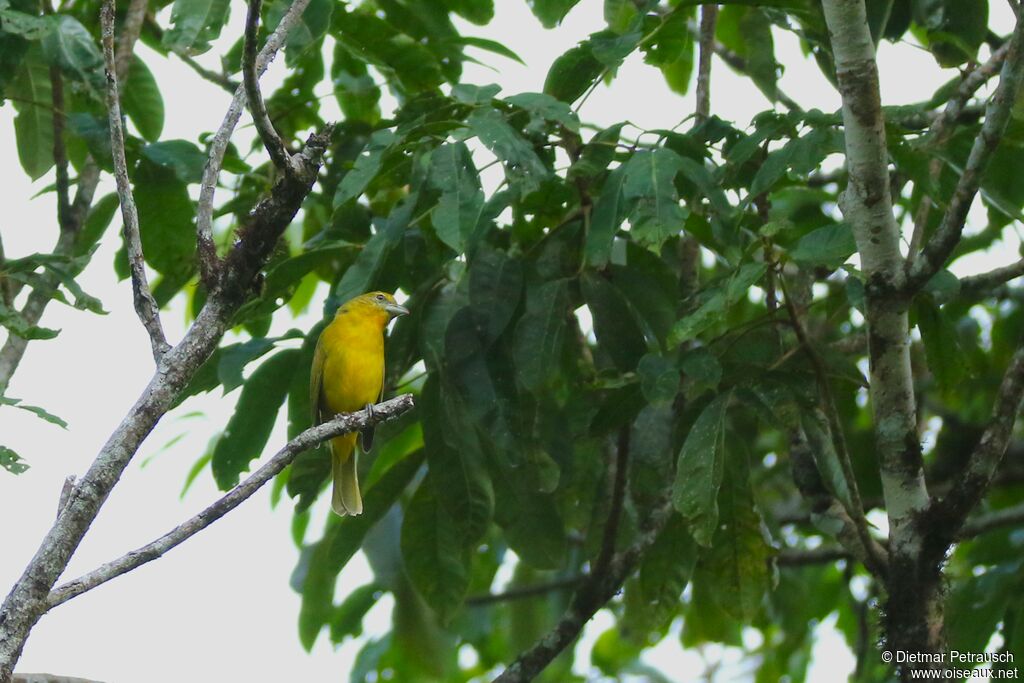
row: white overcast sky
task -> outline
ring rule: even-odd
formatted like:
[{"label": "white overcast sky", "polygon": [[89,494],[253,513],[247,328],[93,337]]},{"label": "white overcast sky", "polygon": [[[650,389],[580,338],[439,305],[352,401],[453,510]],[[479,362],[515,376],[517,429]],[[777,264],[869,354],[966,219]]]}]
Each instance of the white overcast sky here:
[{"label": "white overcast sky", "polygon": [[[287,585],[298,554],[290,539],[287,504],[272,512],[266,489],[227,517],[160,560],[71,601],[43,618],[29,640],[18,670],[85,677],[110,683],[193,681],[344,681],[360,643],[350,641],[335,651],[323,633],[310,655],[300,648],[296,628],[299,598]],[[133,311],[129,284],[116,282],[111,267],[116,241],[112,230],[80,280],[85,290],[100,298],[110,315],[98,316],[52,304],[42,324],[63,330],[57,340],[33,342],[8,392],[27,403],[41,405],[69,421],[66,432],[11,407],[0,409],[0,442],[22,454],[33,467],[19,478],[0,471],[0,595],[16,580],[53,518],[64,476],[81,473],[149,379],[153,367],[148,341]],[[182,501],[178,497],[185,474],[232,411],[237,392],[223,399],[217,391],[187,404],[202,415],[165,418],[141,449],[72,561],[65,580],[155,538],[219,495],[206,472]],[[460,25],[465,34],[501,41],[525,59],[526,67],[486,53],[474,54],[499,72],[466,63],[464,81],[480,84],[501,82],[504,95],[541,90],[548,66],[558,55],[603,26],[600,0],[583,0],[557,30],[544,30],[528,11],[525,0],[500,0],[495,20],[487,27]],[[9,258],[50,250],[56,234],[53,194],[31,198],[53,180],[52,174],[31,184],[17,165],[10,104],[0,108],[0,150],[4,187],[3,241]],[[647,128],[670,128],[693,111],[693,98],[669,93],[658,71],[632,56],[610,88],[601,85],[583,106],[582,119],[607,125],[625,119]],[[140,46],[162,89],[167,113],[163,139],[196,139],[199,133],[217,128],[228,97],[173,59],[165,59]],[[956,71],[939,72],[929,54],[911,45],[884,43],[880,54],[882,94],[886,105],[922,101]],[[838,109],[838,96],[811,61],[803,59],[793,37],[776,32],[778,59],[787,67],[780,85],[806,108]],[[770,105],[752,85],[716,61],[712,83],[712,111],[744,128],[752,116]],[[811,679],[833,682],[851,668],[853,661],[832,630],[823,628]],[[687,680],[701,667],[701,653],[682,653],[676,645],[664,645],[648,658],[674,679]],[[170,340],[180,339],[185,321],[180,297],[163,316]],[[343,573],[341,591],[366,582],[366,563],[358,556]],[[379,634],[388,628],[388,600],[370,612],[368,633]],[[1008,246],[973,265],[984,269],[1016,260]],[[1005,33],[1013,23],[1005,4],[993,2],[993,25]],[[236,0],[227,34],[232,42],[241,32],[244,4]],[[283,59],[267,74],[267,84],[281,82]],[[310,534],[319,534],[327,507],[321,503]],[[333,97],[321,99],[328,120],[337,114]],[[317,315],[326,290],[323,286],[310,309]],[[307,329],[316,319],[308,315],[293,323]],[[280,424],[269,445],[284,443]],[[181,433],[187,436],[162,453],[161,448]],[[591,636],[609,623],[600,614]],[[714,647],[702,655],[712,661],[722,654]],[[217,51],[200,59],[215,68]],[[242,129],[235,139],[249,139],[251,131]]]}]

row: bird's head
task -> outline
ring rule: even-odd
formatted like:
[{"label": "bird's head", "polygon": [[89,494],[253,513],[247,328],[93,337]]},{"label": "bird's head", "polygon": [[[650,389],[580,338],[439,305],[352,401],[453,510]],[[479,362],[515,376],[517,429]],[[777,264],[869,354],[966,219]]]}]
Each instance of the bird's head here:
[{"label": "bird's head", "polygon": [[386,292],[376,291],[360,295],[348,301],[339,308],[338,315],[357,312],[380,317],[384,324],[396,317],[410,313],[408,309],[398,304],[393,295]]}]

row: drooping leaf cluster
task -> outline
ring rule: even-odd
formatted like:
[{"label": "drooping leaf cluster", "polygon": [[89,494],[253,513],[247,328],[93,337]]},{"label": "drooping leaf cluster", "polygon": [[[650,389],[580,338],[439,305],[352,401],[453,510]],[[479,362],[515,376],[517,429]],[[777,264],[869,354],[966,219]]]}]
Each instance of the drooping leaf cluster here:
[{"label": "drooping leaf cluster", "polygon": [[[835,545],[836,521],[798,493],[807,483],[792,456],[793,434],[804,433],[815,448],[815,485],[826,495],[850,502],[834,442],[846,438],[861,496],[870,507],[883,507],[865,388],[864,284],[851,231],[836,208],[847,179],[840,160],[845,142],[839,114],[798,108],[781,89],[772,36],[793,33],[821,67],[822,83],[835,80],[821,4],[808,0],[724,2],[715,37],[755,90],[779,105],[746,122],[684,120],[673,129],[641,130],[627,122],[597,127],[579,119],[578,105],[636,52],[679,94],[693,86],[696,2],[604,1],[605,26],[551,63],[542,93],[516,93],[460,79],[466,60],[519,59],[502,45],[474,37],[472,25],[493,20],[490,0],[383,0],[342,3],[313,0],[284,50],[289,76],[266,100],[270,117],[286,141],[324,124],[320,96],[330,87],[342,111],[323,176],[264,273],[262,287],[233,321],[242,339],[224,343],[185,392],[238,391],[235,413],[190,477],[209,462],[218,486],[230,488],[264,450],[279,412],[287,417],[289,437],[309,426],[308,370],[321,326],[271,335],[328,287],[325,319],[348,297],[373,289],[403,292],[412,314],[397,321],[388,339],[386,392],[414,391],[417,411],[382,429],[375,452],[361,461],[366,510],[357,518],[314,518],[310,507],[326,487],[330,464],[324,448],[304,454],[277,480],[274,499],[294,504],[293,537],[302,554],[291,583],[302,596],[298,636],[308,649],[323,632],[336,644],[361,635],[363,616],[388,593],[393,598],[392,631],[363,645],[350,680],[361,681],[372,672],[398,680],[467,680],[497,670],[548,630],[600,553],[613,493],[612,462],[626,448],[629,482],[616,545],[623,550],[642,536],[650,512],[668,500],[676,512],[609,608],[615,625],[598,636],[589,662],[606,675],[659,675],[640,660],[645,650],[668,636],[691,648],[713,642],[741,649],[763,681],[804,680],[816,625],[831,616],[853,652],[871,651],[879,631],[867,608],[878,597],[863,571],[847,560],[816,561],[814,550]],[[1021,292],[1012,286],[976,291],[943,270],[913,302],[914,358],[930,480],[942,484],[975,442],[1024,324]],[[0,8],[4,94],[15,105],[20,161],[34,179],[53,165],[50,66],[58,66],[66,81],[67,149],[75,171],[87,157],[109,169],[104,117],[93,76],[96,58],[94,6],[46,17],[15,1]],[[207,141],[163,140],[161,92],[141,59],[133,61],[124,109],[133,127],[128,149],[147,262],[159,275],[154,290],[162,305],[183,291],[195,312],[205,296],[195,276],[194,199]],[[980,649],[997,630],[1021,658],[1024,610],[1019,596],[1021,532],[1003,529],[962,544],[951,559],[952,648]],[[924,132],[960,80],[956,78],[927,102],[886,110],[898,219],[909,226],[925,198],[939,208],[947,204],[981,123],[969,107],[949,142],[934,150]],[[988,23],[987,4],[939,0],[869,0],[869,22],[877,40],[919,42],[941,66],[964,65],[1003,40]],[[1024,149],[1024,124],[1016,118],[981,186],[986,221],[971,231],[956,256],[986,251],[1022,214],[1024,182],[1014,168]],[[231,8],[223,0],[175,0],[167,26],[147,21],[142,40],[163,54],[197,55],[219,38]],[[258,154],[230,149],[216,236],[226,246],[275,176]],[[0,276],[32,288],[40,273],[54,271],[78,308],[99,308],[73,284],[82,261],[7,260]],[[85,259],[113,216],[116,198],[97,201],[72,258]],[[1022,502],[1019,459],[1013,460],[986,505],[998,509]],[[549,28],[577,9],[573,0],[532,0],[530,9]],[[351,589],[345,566],[362,549],[373,571],[373,581]],[[0,321],[11,333],[39,337],[56,333],[20,323],[6,303]],[[826,370],[823,377],[793,331],[795,310]],[[837,435],[824,413],[821,382],[830,385],[843,435]],[[571,652],[548,668],[546,681],[574,680]],[[224,55],[224,78],[239,80],[240,41]],[[877,657],[862,654],[864,681],[887,675]],[[279,0],[266,6],[264,22],[271,30],[287,7]],[[487,594],[523,589],[532,597],[495,600]],[[17,455],[1,450],[0,466],[19,469]]]}]

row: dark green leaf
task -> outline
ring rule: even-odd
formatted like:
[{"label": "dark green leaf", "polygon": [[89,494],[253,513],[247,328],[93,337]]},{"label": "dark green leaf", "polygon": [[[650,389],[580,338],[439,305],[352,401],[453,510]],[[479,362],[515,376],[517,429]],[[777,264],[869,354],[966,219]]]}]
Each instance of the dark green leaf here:
[{"label": "dark green leaf", "polygon": [[443,623],[447,623],[461,606],[468,587],[469,575],[468,571],[469,555],[466,545],[460,537],[456,524],[446,506],[441,503],[441,496],[458,495],[444,488],[442,493],[436,491],[433,477],[436,470],[431,470],[431,474],[421,482],[405,510],[401,536],[401,545],[405,568],[412,584]]},{"label": "dark green leaf", "polygon": [[148,66],[136,55],[132,60],[127,77],[127,86],[123,88],[122,103],[125,112],[145,140],[155,142],[162,132],[164,123],[164,103],[157,83]]},{"label": "dark green leaf", "polygon": [[635,202],[630,216],[631,232],[640,243],[657,248],[668,238],[678,234],[682,229],[685,218],[674,183],[675,175],[682,167],[682,160],[678,154],[668,148],[660,148],[650,151],[642,151],[635,153],[625,166],[626,177],[623,186],[623,195],[626,200]]},{"label": "dark green leaf", "polygon": [[690,430],[679,454],[675,482],[673,489],[673,504],[687,522],[695,540],[703,546],[709,546],[718,524],[719,513],[718,502],[718,491],[722,481],[726,456],[726,415],[731,396],[731,391],[718,396],[706,406]]},{"label": "dark green leaf", "polygon": [[214,450],[211,464],[214,477],[220,489],[226,490],[236,485],[242,471],[246,471],[251,461],[260,457],[272,430],[279,409],[284,400],[299,354],[298,349],[288,349],[280,352],[261,365],[246,382],[235,410]]},{"label": "dark green leaf", "polygon": [[172,27],[163,35],[163,46],[169,50],[191,55],[200,54],[210,49],[212,41],[216,40],[228,19],[230,8],[229,0],[175,0],[172,8],[171,19]]},{"label": "dark green leaf", "polygon": [[53,165],[53,127],[52,92],[49,69],[38,44],[33,44],[26,53],[14,78],[6,89],[6,95],[14,100],[14,107],[18,113],[15,119],[15,131],[19,160],[26,173],[34,180],[45,174]]},{"label": "dark green leaf", "polygon": [[598,198],[593,210],[585,245],[585,256],[587,264],[599,268],[607,264],[610,257],[614,238],[625,216],[626,206],[623,196],[623,185],[626,179],[625,166],[619,166],[610,173]]},{"label": "dark green leaf", "polygon": [[457,253],[466,251],[468,243],[480,219],[484,204],[484,196],[470,152],[464,143],[448,143],[440,146],[432,154],[428,182],[442,194],[432,214],[432,222],[439,239]]},{"label": "dark green leaf", "polygon": [[167,140],[146,145],[142,150],[142,155],[147,159],[160,167],[172,170],[177,178],[183,183],[199,183],[202,178],[203,171],[206,161],[206,155],[192,141],[180,140]]},{"label": "dark green leaf", "polygon": [[521,196],[528,194],[538,188],[542,180],[549,175],[547,169],[538,157],[531,145],[513,129],[498,110],[488,107],[475,110],[467,120],[467,125],[486,147],[505,163],[506,172],[513,187],[518,188]]},{"label": "dark green leaf", "polygon": [[568,13],[580,0],[532,0],[529,4],[534,14],[546,28],[552,28],[559,24]]},{"label": "dark green leaf", "polygon": [[186,184],[179,179],[173,171],[145,160],[138,166],[133,180],[143,249],[147,262],[155,269],[164,274],[178,274],[192,270],[195,247],[194,209]]},{"label": "dark green leaf", "polygon": [[557,280],[532,287],[527,292],[526,311],[516,326],[514,341],[514,355],[518,372],[517,376],[524,386],[532,391],[541,391],[555,375],[561,357],[566,326],[565,319],[569,312],[568,288],[566,280]]},{"label": "dark green leaf", "polygon": [[647,344],[626,299],[613,283],[598,275],[585,271],[581,280],[581,287],[584,299],[593,317],[594,329],[600,349],[607,353],[621,371],[631,371],[635,369],[640,358],[647,350]]},{"label": "dark green leaf", "polygon": [[90,96],[98,101],[104,101],[104,71],[102,55],[88,30],[75,18],[67,14],[60,14],[52,17],[53,28],[42,40],[43,51],[49,61],[60,66],[64,73],[77,84],[86,89]]},{"label": "dark green leaf", "polygon": [[19,399],[4,396],[0,396],[0,406],[5,405],[18,408],[34,414],[46,421],[65,429],[67,428],[67,424],[64,420],[42,408],[37,406],[22,404]]},{"label": "dark green leaf", "polygon": [[831,267],[838,267],[856,251],[857,247],[851,227],[843,222],[819,228],[805,235],[791,252],[791,257],[795,260],[814,265],[823,265]]},{"label": "dark green leaf", "polygon": [[0,445],[0,466],[12,474],[20,474],[26,471],[29,467],[17,453],[7,447]]}]

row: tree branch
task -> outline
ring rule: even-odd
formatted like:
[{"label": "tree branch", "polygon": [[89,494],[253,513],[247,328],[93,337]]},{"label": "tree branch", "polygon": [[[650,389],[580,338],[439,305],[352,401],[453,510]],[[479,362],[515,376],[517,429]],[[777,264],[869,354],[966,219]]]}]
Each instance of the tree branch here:
[{"label": "tree branch", "polygon": [[696,125],[702,124],[710,115],[710,96],[712,56],[714,52],[715,40],[715,31],[719,9],[715,4],[702,5],[699,32],[699,57],[696,87]]},{"label": "tree branch", "polygon": [[864,3],[858,0],[823,0],[823,7],[835,58],[837,82],[841,96],[849,180],[840,202],[845,217],[851,224],[867,279],[866,288],[871,405],[884,494],[890,522],[890,561],[895,556],[916,556],[920,540],[912,525],[915,515],[926,508],[929,501],[924,478],[920,444],[917,438],[915,397],[910,359],[910,342],[907,299],[899,295],[904,285],[903,257],[900,251],[900,232],[893,214],[888,171],[888,158],[874,45],[867,22]]},{"label": "tree branch", "polygon": [[150,338],[154,359],[158,364],[170,348],[165,336],[159,314],[158,306],[151,292],[146,274],[136,206],[128,175],[114,49],[114,0],[104,0],[101,10],[101,40],[105,63],[106,95],[114,171],[124,227],[123,232],[131,274],[135,309]]},{"label": "tree branch", "polygon": [[252,115],[255,127],[274,165],[283,173],[292,173],[291,157],[269,118],[259,86],[257,70],[257,37],[262,0],[249,0],[245,27],[242,63],[243,81],[249,109]]},{"label": "tree branch", "polygon": [[912,254],[907,266],[907,288],[912,292],[920,288],[943,267],[960,240],[970,207],[980,186],[983,175],[1004,134],[1017,93],[1024,78],[1024,24],[1018,20],[1008,45],[997,89],[986,108],[984,122],[971,150],[966,164],[940,225],[919,254]]},{"label": "tree branch", "polygon": [[998,287],[1012,280],[1024,275],[1024,258],[1014,263],[988,272],[966,277],[960,280],[960,295],[971,298],[981,296]]},{"label": "tree branch", "polygon": [[[71,205],[67,231],[63,229],[52,253],[65,255],[73,253],[75,246],[75,237],[88,215],[100,177],[100,169],[89,155],[79,173],[75,197]],[[0,395],[6,390],[24,355],[29,340],[13,335],[9,335],[0,351]],[[29,325],[36,325],[40,320],[51,298],[48,290],[58,285],[54,275],[44,274],[52,286],[31,292],[20,313]],[[120,37],[117,64],[117,73],[126,73],[139,32],[126,30]],[[143,1],[133,0],[134,3]]]},{"label": "tree branch", "polygon": [[329,421],[306,430],[290,441],[259,469],[211,505],[155,540],[51,591],[47,599],[47,609],[51,609],[75,597],[158,558],[209,526],[242,503],[283,470],[301,453],[317,446],[325,440],[394,419],[412,409],[414,403],[411,393],[374,405],[372,415],[364,411],[339,415]]},{"label": "tree branch", "polygon": [[1019,526],[1024,525],[1024,504],[1018,504],[968,520],[963,526],[958,535],[960,539],[972,538],[997,529],[1009,526]]},{"label": "tree branch", "polygon": [[629,447],[629,427],[624,427],[620,430],[617,442],[611,503],[602,538],[602,546],[592,571],[593,575],[600,575],[605,573],[615,553],[616,544],[624,503],[628,473]]},{"label": "tree branch", "polygon": [[586,575],[577,575],[539,584],[512,588],[502,592],[477,595],[467,597],[465,601],[466,606],[477,607],[486,606],[501,602],[511,601],[533,597],[556,591],[560,591],[575,588],[586,579]]},{"label": "tree branch", "polygon": [[844,500],[840,500],[853,523],[858,537],[859,544],[865,553],[865,564],[872,573],[880,576],[884,571],[886,563],[884,549],[880,548],[870,535],[858,484],[853,469],[845,435],[828,378],[827,368],[809,338],[796,306],[786,286],[785,277],[779,279],[783,290],[785,306],[798,341],[810,361],[818,383],[821,406],[826,417],[829,431],[849,493],[849,506]]},{"label": "tree branch", "polygon": [[[208,289],[215,285],[219,263],[213,238],[213,204],[219,175],[231,136],[245,106],[246,98],[244,86],[238,86],[223,120],[211,142],[209,154],[202,177],[197,212],[197,251],[201,276]],[[274,31],[269,37],[255,60],[257,77],[264,72],[282,45],[287,34],[300,18],[311,0],[295,0],[287,11]]]},{"label": "tree branch", "polygon": [[495,679],[493,683],[525,683],[532,680],[563,650],[578,636],[584,626],[615,594],[659,535],[673,512],[671,502],[664,502],[655,508],[636,542],[627,549],[613,557],[605,574],[590,574],[575,594],[567,610],[553,628],[530,648],[522,653]]},{"label": "tree branch", "polygon": [[118,83],[123,84],[127,82],[128,74],[133,56],[134,46],[140,35],[148,7],[148,0],[130,0],[121,28],[121,37],[117,45],[115,61],[116,66],[115,71]]},{"label": "tree branch", "polygon": [[925,528],[929,529],[933,540],[929,551],[934,559],[941,557],[960,531],[967,516],[985,494],[1007,449],[1016,419],[1024,399],[1024,343],[1014,355],[1000,385],[989,422],[966,463],[955,484],[946,495],[934,504],[928,515],[930,523]]},{"label": "tree branch", "polygon": [[167,353],[150,382],[96,457],[89,469],[74,488],[63,511],[42,541],[40,547],[0,607],[0,683],[8,683],[29,634],[46,609],[48,593],[60,575],[126,467],[154,426],[171,407],[199,368],[211,355],[230,323],[231,318],[251,292],[254,279],[312,187],[331,134],[330,130],[311,135],[299,157],[299,175],[281,177],[271,190],[271,195],[256,206],[229,255],[217,284],[182,341]]}]

